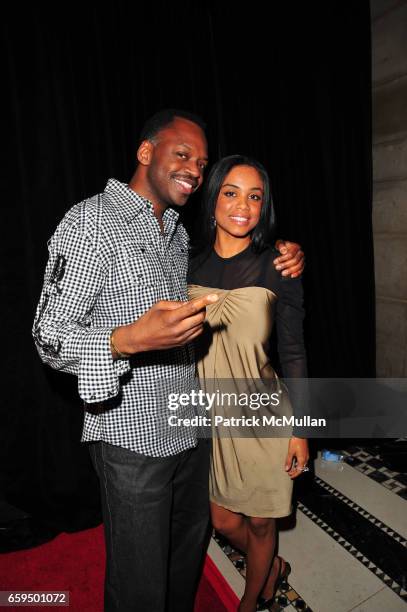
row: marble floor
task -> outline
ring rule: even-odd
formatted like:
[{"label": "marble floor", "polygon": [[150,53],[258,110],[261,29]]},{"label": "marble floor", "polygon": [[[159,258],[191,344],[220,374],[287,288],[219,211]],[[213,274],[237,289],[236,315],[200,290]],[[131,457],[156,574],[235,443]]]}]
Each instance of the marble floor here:
[{"label": "marble floor", "polygon": [[[292,572],[280,590],[273,611],[298,610],[317,612],[407,612],[407,488],[406,475],[390,470],[384,465],[374,447],[355,447],[344,450],[344,462],[335,464],[322,461],[319,453],[313,465],[313,473],[305,475],[300,486],[296,487],[295,511],[290,519],[280,521],[279,542],[279,554],[291,562]],[[244,588],[245,558],[224,540],[215,535],[210,551],[237,595],[241,596]]]}]

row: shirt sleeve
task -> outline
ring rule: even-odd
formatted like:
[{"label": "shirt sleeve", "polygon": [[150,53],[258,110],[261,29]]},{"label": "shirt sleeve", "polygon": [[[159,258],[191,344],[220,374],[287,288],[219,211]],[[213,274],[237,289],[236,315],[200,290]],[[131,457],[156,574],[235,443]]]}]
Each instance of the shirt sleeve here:
[{"label": "shirt sleeve", "polygon": [[[301,278],[287,279],[280,277],[279,286],[279,294],[276,309],[276,321],[278,353],[283,376],[288,389],[295,418],[307,415],[308,402],[307,363],[303,330],[304,311],[303,302],[303,290]],[[294,427],[293,434],[300,431]]]},{"label": "shirt sleeve", "polygon": [[45,273],[44,283],[33,326],[33,337],[41,359],[55,369],[77,375],[79,396],[86,402],[90,403],[103,401],[117,395],[120,389],[119,377],[130,369],[129,360],[113,360],[110,348],[110,335],[113,327],[93,327],[93,314],[95,305],[104,284],[105,276],[96,253],[90,241],[75,225],[62,222],[49,243],[49,258]]}]

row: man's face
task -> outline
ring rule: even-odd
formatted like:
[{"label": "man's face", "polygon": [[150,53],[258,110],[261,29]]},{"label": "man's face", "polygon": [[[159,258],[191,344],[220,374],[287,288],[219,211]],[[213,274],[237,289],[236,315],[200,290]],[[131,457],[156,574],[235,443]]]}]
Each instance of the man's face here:
[{"label": "man's face", "polygon": [[187,201],[190,195],[200,187],[203,181],[204,170],[208,162],[207,157],[207,142],[203,131],[197,124],[185,119],[176,117],[172,123],[160,131],[154,139],[150,162],[147,168],[146,176],[152,201],[165,207],[170,205],[183,206]]}]

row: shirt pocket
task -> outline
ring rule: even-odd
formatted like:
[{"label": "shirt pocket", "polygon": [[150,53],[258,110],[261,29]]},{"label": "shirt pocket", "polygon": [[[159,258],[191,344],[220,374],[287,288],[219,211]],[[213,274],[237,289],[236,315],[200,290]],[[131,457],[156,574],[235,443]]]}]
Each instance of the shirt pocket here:
[{"label": "shirt pocket", "polygon": [[140,243],[122,244],[122,250],[126,271],[129,279],[133,285],[145,287],[156,287],[162,284],[164,275],[157,252],[151,248],[149,244]]},{"label": "shirt pocket", "polygon": [[119,245],[116,252],[115,259],[111,264],[104,290],[105,294],[109,296],[119,296],[128,294],[129,301],[136,291],[138,295],[142,290],[142,293],[151,292],[153,287],[159,288],[163,281],[163,277],[161,267],[156,254],[144,243],[123,243]]}]

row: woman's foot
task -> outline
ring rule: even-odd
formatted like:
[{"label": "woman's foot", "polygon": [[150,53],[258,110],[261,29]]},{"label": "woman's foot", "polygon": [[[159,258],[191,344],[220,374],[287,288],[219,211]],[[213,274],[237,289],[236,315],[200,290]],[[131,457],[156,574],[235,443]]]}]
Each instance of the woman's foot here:
[{"label": "woman's foot", "polygon": [[275,556],[273,560],[273,564],[264,588],[259,599],[258,610],[267,609],[273,602],[278,588],[283,581],[283,580],[287,578],[291,570],[290,565],[285,560],[278,556]]}]

